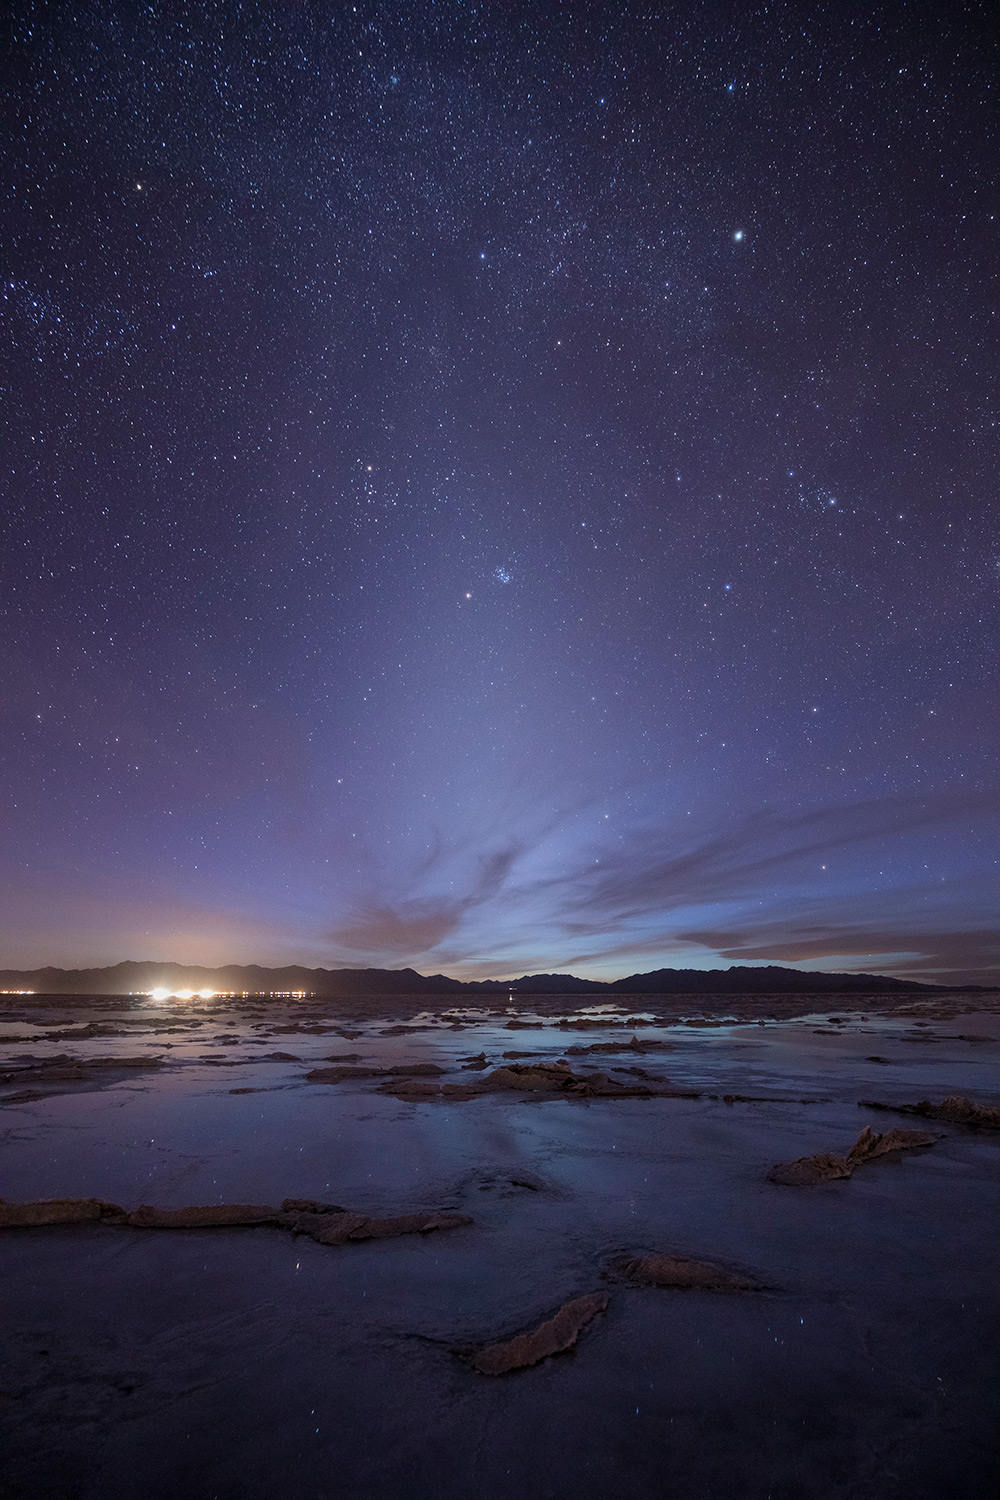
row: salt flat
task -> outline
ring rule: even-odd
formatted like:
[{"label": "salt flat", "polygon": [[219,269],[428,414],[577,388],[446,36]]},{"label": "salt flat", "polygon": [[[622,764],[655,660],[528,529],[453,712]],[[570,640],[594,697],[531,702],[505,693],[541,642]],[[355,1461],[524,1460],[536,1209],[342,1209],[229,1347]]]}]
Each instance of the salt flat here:
[{"label": "salt flat", "polygon": [[[419,1010],[391,998],[345,1008],[328,1001],[170,1001],[11,997],[0,1028],[4,1198],[11,1202],[96,1196],[124,1208],[319,1200],[372,1216],[438,1210],[472,1216],[467,1228],[332,1246],[270,1227],[152,1232],[103,1222],[0,1232],[9,1356],[2,1392],[9,1455],[3,1496],[117,1500],[397,1495],[407,1500],[512,1497],[861,1497],[956,1500],[991,1492],[994,1450],[996,1172],[1000,1132],[859,1108],[861,1099],[901,1105],[958,1095],[997,1104],[998,996],[933,997],[887,1008],[886,998],[744,1000],[710,1014],[701,1000],[580,1007],[563,996],[480,1010]],[[469,1353],[537,1325],[570,1299],[595,1291],[609,1298],[569,1351],[495,1379],[476,1372]],[[846,1180],[793,1189],[766,1180],[772,1165],[818,1151],[846,1152],[861,1130],[916,1125],[939,1136],[931,1148],[870,1162]],[[407,1086],[477,1086],[507,1068],[564,1061],[574,1077],[649,1088],[651,1097],[601,1097],[509,1088],[472,1097],[405,1095],[391,1070],[434,1066],[440,1074],[401,1075]],[[651,1252],[712,1261],[763,1290],[724,1293],[628,1285],[610,1269],[623,1255]],[[305,1080],[321,1067],[344,1075],[334,1083]]]}]

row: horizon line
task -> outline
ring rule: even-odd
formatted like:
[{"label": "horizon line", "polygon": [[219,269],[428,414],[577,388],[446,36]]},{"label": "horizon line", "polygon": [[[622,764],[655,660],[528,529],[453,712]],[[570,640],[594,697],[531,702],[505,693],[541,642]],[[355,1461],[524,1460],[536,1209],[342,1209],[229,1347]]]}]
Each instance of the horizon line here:
[{"label": "horizon line", "polygon": [[[67,966],[53,963],[28,966],[8,965],[0,968],[0,974],[30,975],[43,972],[76,973],[95,973],[129,966],[175,968],[207,973],[228,970],[251,969],[273,972],[294,969],[323,974],[358,973],[413,974],[424,980],[445,979],[450,983],[474,985],[489,984],[513,984],[519,981],[547,977],[573,980],[602,985],[612,985],[625,979],[659,973],[723,974],[739,970],[756,972],[773,968],[787,974],[834,975],[855,978],[869,977],[928,987],[958,987],[954,978],[950,982],[862,969],[800,968],[795,960],[777,963],[761,959],[710,966],[662,966],[649,970],[634,970],[606,979],[559,969],[524,970],[516,974],[470,978],[461,977],[438,970],[428,973],[409,964],[393,967],[371,964],[342,963],[334,967],[297,961],[275,964],[249,962],[195,963],[171,959],[128,959],[109,963]],[[974,988],[991,988],[980,980]]]}]

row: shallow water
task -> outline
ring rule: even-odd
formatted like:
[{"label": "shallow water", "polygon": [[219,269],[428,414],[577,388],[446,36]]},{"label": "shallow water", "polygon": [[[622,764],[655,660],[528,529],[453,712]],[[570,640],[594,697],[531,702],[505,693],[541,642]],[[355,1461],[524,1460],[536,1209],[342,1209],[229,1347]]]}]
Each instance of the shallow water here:
[{"label": "shallow water", "polygon": [[[793,1018],[701,1026],[640,1009],[538,1010],[443,1014],[341,1013],[317,1000],[277,1009],[231,1002],[75,1004],[18,999],[3,1094],[45,1096],[3,1107],[3,1196],[11,1200],[97,1195],[130,1207],[317,1197],[376,1214],[449,1207],[474,1216],[469,1229],[330,1248],[271,1229],[161,1233],[88,1226],[8,1231],[2,1237],[10,1357],[4,1393],[12,1463],[5,1498],[40,1495],[78,1500],[259,1500],[381,1495],[440,1500],[523,1496],[700,1500],[805,1496],[955,1500],[990,1492],[994,1429],[988,1389],[994,1373],[996,1181],[1000,1136],[937,1123],[933,1149],[869,1164],[849,1180],[792,1190],[765,1181],[769,1165],[817,1150],[846,1150],[862,1128],[924,1123],[858,1108],[864,1097],[899,1103],[957,1093],[996,1103],[1000,1018],[988,999],[881,1012],[829,1009]],[[407,1101],[378,1092],[379,1079],[309,1085],[302,1076],[327,1058],[356,1053],[362,1066],[435,1061],[457,1082],[482,1077],[459,1062],[484,1050],[492,1067],[510,1050],[568,1058],[577,1071],[631,1067],[716,1098],[582,1099],[494,1095],[462,1101]],[[498,1380],[475,1375],[455,1353],[534,1325],[572,1295],[605,1285],[612,1301],[571,1352]],[[618,1251],[671,1250],[746,1270],[772,1290],[739,1296],[606,1285],[601,1271]],[[162,1057],[161,1069],[71,1082],[18,1079],[18,1069],[53,1058]],[[569,1054],[570,1048],[632,1037],[669,1044],[648,1053]],[[725,1104],[724,1093],[766,1095],[762,1101]],[[82,1037],[87,1022],[125,1034]],[[321,1034],[281,1029],[300,1024],[336,1027]]]}]

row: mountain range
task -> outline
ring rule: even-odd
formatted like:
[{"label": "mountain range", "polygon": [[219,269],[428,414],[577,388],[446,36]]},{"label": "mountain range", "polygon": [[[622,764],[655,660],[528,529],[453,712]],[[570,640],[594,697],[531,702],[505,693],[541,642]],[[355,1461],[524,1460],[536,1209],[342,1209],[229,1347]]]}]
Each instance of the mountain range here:
[{"label": "mountain range", "polygon": [[145,993],[157,988],[262,993],[297,991],[333,998],[385,995],[469,996],[513,990],[520,994],[719,994],[935,992],[950,988],[878,975],[797,970],[779,966],[732,966],[727,969],[662,969],[630,975],[614,981],[599,981],[566,974],[532,974],[512,980],[459,981],[440,974],[425,976],[410,968],[395,969],[359,968],[330,969],[289,966],[228,965],[216,968],[168,963],[126,961],[107,968],[0,970],[0,992],[32,991],[37,994],[87,994],[100,995]]}]

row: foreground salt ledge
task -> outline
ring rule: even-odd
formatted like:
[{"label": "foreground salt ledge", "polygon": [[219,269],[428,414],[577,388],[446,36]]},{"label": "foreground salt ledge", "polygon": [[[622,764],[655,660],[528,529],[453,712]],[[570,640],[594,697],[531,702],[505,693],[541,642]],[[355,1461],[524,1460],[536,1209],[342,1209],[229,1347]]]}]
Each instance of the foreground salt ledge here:
[{"label": "foreground salt ledge", "polygon": [[858,1167],[878,1158],[909,1150],[930,1148],[939,1138],[936,1134],[922,1131],[892,1130],[881,1135],[866,1127],[846,1155],[826,1152],[800,1158],[773,1166],[767,1175],[770,1181],[784,1186],[809,1186],[825,1181],[850,1178]]},{"label": "foreground salt ledge", "polygon": [[474,1223],[469,1215],[432,1211],[384,1217],[372,1216],[309,1200],[285,1199],[279,1209],[269,1205],[227,1204],[201,1205],[167,1209],[143,1205],[131,1212],[103,1200],[93,1198],[48,1200],[30,1203],[13,1204],[0,1200],[0,1228],[21,1228],[80,1223],[102,1223],[133,1229],[182,1230],[251,1227],[274,1227],[296,1234],[305,1234],[320,1244],[333,1245],[465,1227]]},{"label": "foreground salt ledge", "polygon": [[555,1314],[534,1328],[505,1341],[487,1346],[476,1352],[471,1361],[473,1368],[483,1375],[499,1375],[532,1366],[555,1354],[565,1352],[575,1344],[583,1328],[607,1308],[609,1299],[607,1293],[597,1292],[571,1299],[561,1306]]}]

